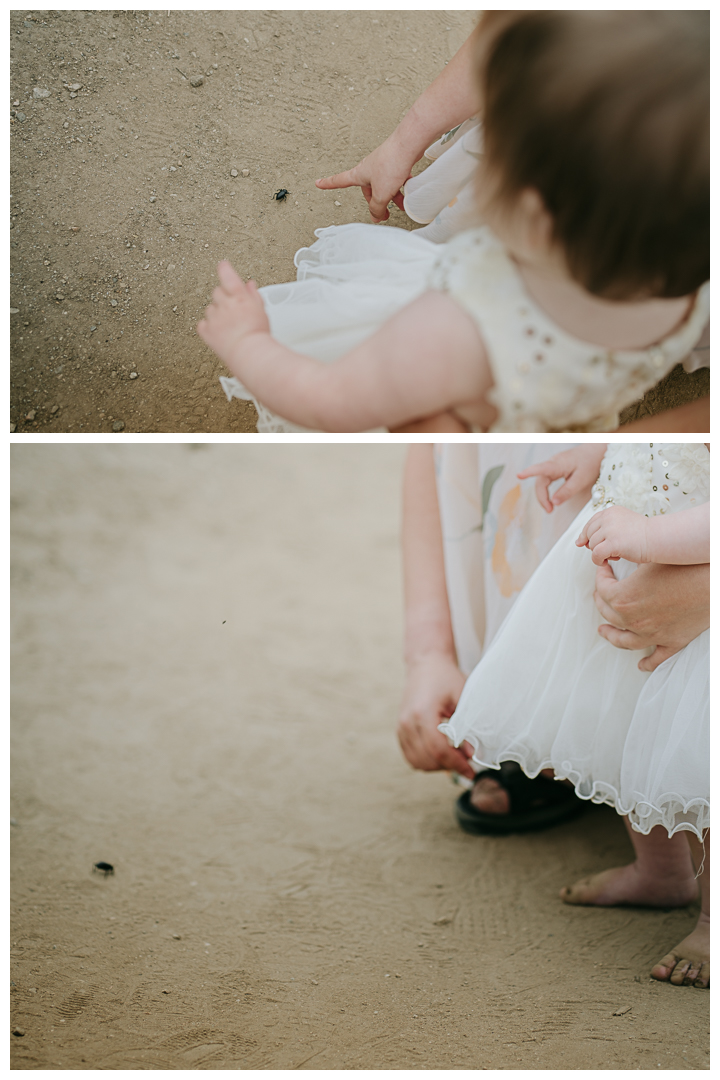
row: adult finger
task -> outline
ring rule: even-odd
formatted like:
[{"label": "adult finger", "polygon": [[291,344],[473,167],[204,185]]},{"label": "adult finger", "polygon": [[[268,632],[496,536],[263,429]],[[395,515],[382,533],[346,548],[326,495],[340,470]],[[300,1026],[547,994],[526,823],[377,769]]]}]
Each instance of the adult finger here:
[{"label": "adult finger", "polygon": [[330,190],[354,186],[358,186],[363,182],[359,173],[359,166],[356,166],[351,169],[329,177],[319,179],[315,181],[316,187],[325,190]]},{"label": "adult finger", "polygon": [[631,631],[619,629],[617,627],[607,624],[602,624],[598,629],[598,633],[610,643],[617,648],[628,650],[635,650],[646,648],[647,644],[641,641],[639,637]]},{"label": "adult finger", "polygon": [[595,589],[596,593],[607,603],[611,605],[617,595],[621,583],[618,580],[609,566],[606,564],[596,570]]},{"label": "adult finger", "polygon": [[413,767],[422,771],[435,771],[443,769],[456,771],[472,779],[474,772],[464,754],[450,745],[446,737],[436,730],[428,729],[424,725],[408,731],[401,726],[397,733],[404,756]]},{"label": "adult finger", "polygon": [[552,501],[554,505],[558,506],[575,496],[586,487],[586,483],[582,475],[579,470],[576,470],[565,478],[565,483],[552,495]]},{"label": "adult finger", "polygon": [[671,656],[680,650],[679,649],[666,646],[656,646],[652,654],[640,660],[638,664],[639,671],[652,672],[662,663]]},{"label": "adult finger", "polygon": [[564,471],[550,461],[538,465],[529,467],[516,475],[520,480],[537,476],[535,487],[536,496],[541,506],[546,512],[551,513],[554,507],[549,495],[549,484],[562,477]]},{"label": "adult finger", "polygon": [[404,195],[399,191],[392,196],[392,201],[399,210],[404,211]]},{"label": "adult finger", "polygon": [[368,203],[370,213],[375,223],[387,220],[389,216],[388,204],[390,197],[383,199],[377,196],[371,187],[363,187],[362,191]]},{"label": "adult finger", "polygon": [[596,590],[593,597],[597,609],[602,618],[611,625],[622,630],[626,629],[621,617],[603,598]]}]

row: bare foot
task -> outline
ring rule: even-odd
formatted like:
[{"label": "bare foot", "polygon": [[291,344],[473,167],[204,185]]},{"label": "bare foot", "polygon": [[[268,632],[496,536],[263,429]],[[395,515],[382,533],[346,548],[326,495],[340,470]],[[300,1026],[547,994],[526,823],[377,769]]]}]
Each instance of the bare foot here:
[{"label": "bare foot", "polygon": [[562,889],[559,895],[563,901],[570,904],[607,906],[622,905],[634,905],[668,907],[685,906],[697,896],[698,887],[688,858],[686,869],[679,867],[673,872],[669,869],[663,876],[643,872],[635,862],[623,867],[612,868],[580,880],[573,885]]},{"label": "bare foot", "polygon": [[710,921],[708,915],[701,913],[696,928],[658,963],[651,969],[651,976],[657,980],[668,981],[674,985],[692,985],[698,988],[708,988],[710,981]]}]

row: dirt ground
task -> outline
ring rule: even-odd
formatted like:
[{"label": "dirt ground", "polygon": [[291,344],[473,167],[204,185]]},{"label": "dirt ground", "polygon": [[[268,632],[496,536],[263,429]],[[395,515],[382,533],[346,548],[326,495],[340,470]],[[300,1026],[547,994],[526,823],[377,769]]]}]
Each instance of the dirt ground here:
[{"label": "dirt ground", "polygon": [[[246,445],[30,445],[13,447],[14,562],[13,907],[11,994],[13,1069],[707,1069],[709,994],[650,981],[650,965],[692,927],[698,910],[571,909],[556,898],[562,884],[630,856],[622,822],[607,808],[592,808],[577,821],[533,837],[472,838],[456,828],[451,810],[458,791],[444,774],[416,774],[404,763],[393,734],[402,680],[398,502],[403,451],[401,446]],[[91,872],[99,859],[114,864],[113,877]]]},{"label": "dirt ground", "polygon": [[[11,432],[238,432],[255,430],[254,407],[225,397],[217,380],[225,370],[194,331],[214,286],[217,260],[226,257],[261,285],[293,278],[295,249],[311,243],[316,227],[369,219],[360,190],[319,193],[313,180],[350,166],[381,142],[468,35],[476,17],[469,11],[272,11],[40,11],[11,13],[11,343],[12,365]],[[708,371],[688,375],[678,369],[642,403],[625,411],[628,420],[708,393]],[[291,192],[285,203],[274,202],[271,195],[282,186]],[[407,217],[393,210],[390,223],[410,228]],[[201,75],[205,84],[192,88],[189,79]]]}]

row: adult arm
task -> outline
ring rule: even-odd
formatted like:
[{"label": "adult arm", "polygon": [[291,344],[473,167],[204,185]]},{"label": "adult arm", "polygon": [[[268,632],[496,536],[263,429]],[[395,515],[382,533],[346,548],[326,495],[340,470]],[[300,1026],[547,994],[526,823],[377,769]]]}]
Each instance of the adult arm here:
[{"label": "adult arm", "polygon": [[465,679],[457,665],[446,586],[440,518],[436,489],[432,445],[416,444],[409,447],[404,478],[402,540],[405,599],[405,651],[406,678],[397,733],[403,754],[413,767],[424,771],[453,770],[472,779],[474,771],[468,760],[472,750],[468,743],[459,749],[454,749],[437,729],[439,724],[454,713]]},{"label": "adult arm", "polygon": [[482,21],[437,77],[416,101],[395,130],[382,144],[353,168],[345,172],[316,181],[316,186],[324,190],[360,186],[367,201],[373,221],[380,222],[389,218],[388,202],[392,200],[402,209],[403,201],[399,189],[411,175],[412,169],[427,147],[444,132],[479,112],[481,107],[476,72],[476,56],[483,29]]},{"label": "adult arm", "polygon": [[642,650],[653,647],[655,652],[639,661],[639,670],[652,671],[666,659],[683,648],[710,625],[710,598],[709,593],[710,567],[708,563],[695,565],[674,565],[645,563],[625,579],[618,581],[607,563],[597,568],[596,577],[595,603],[606,623],[599,628],[599,633],[617,648]]}]

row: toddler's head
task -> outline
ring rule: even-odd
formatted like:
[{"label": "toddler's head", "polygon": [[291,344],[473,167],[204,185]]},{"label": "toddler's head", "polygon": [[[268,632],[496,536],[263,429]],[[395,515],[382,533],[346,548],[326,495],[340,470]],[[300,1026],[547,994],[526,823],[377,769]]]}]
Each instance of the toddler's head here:
[{"label": "toddler's head", "polygon": [[524,190],[538,192],[552,220],[553,239],[561,249],[571,276],[593,294],[619,300],[640,296],[675,297],[691,293],[709,277],[709,13],[705,11],[534,11],[526,12],[490,12],[485,16],[490,43],[480,61],[485,113],[485,149],[490,175],[498,178],[493,203],[500,211],[510,209]]}]

